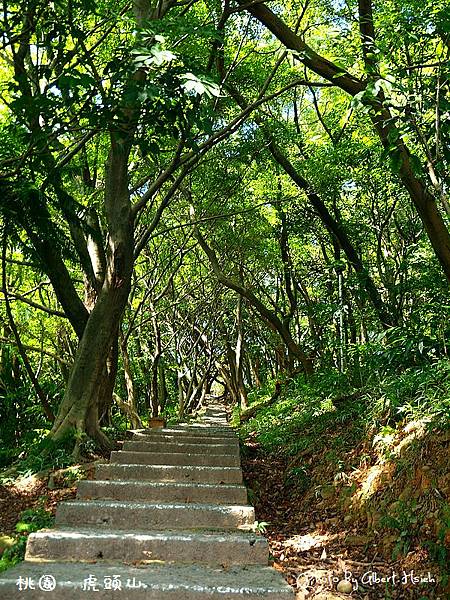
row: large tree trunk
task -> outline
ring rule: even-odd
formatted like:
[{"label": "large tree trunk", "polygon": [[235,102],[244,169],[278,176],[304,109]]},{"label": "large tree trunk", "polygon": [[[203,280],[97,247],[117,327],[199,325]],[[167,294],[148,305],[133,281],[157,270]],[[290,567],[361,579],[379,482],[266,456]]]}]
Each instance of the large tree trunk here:
[{"label": "large tree trunk", "polygon": [[67,389],[52,430],[53,437],[57,439],[62,436],[70,429],[74,429],[81,434],[85,433],[106,450],[110,447],[109,441],[101,431],[98,424],[99,412],[98,402],[99,398],[98,388],[105,365],[105,357],[108,353],[111,346],[112,339],[117,330],[117,323],[120,319],[126,302],[126,296],[127,288],[119,291],[108,291],[101,295],[89,319],[78,349],[71,375],[68,382]]},{"label": "large tree trunk", "polygon": [[98,424],[98,388],[105,365],[105,361],[118,330],[118,326],[130,292],[133,263],[133,221],[128,188],[128,160],[131,144],[113,133],[111,137],[111,148],[107,167],[105,191],[105,204],[109,235],[109,244],[107,256],[107,270],[105,280],[95,305],[88,318],[76,355],[64,398],[60,406],[51,434],[56,440],[72,429],[81,434],[87,434],[104,450],[110,449],[111,445],[107,437],[102,433]]}]

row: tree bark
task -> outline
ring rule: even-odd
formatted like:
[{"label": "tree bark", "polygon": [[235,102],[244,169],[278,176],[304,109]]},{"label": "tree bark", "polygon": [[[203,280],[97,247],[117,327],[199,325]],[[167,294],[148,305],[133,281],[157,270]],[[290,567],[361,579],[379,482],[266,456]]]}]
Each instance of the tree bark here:
[{"label": "tree bark", "polygon": [[131,139],[123,140],[123,134],[112,132],[111,137],[111,147],[108,160],[105,185],[105,205],[109,236],[106,277],[96,303],[87,321],[77,352],[67,388],[51,433],[54,438],[62,437],[69,429],[74,429],[81,434],[87,433],[104,451],[112,447],[108,439],[102,432],[98,424],[98,386],[105,364],[105,358],[109,352],[117,332],[117,325],[120,321],[131,287],[131,277],[133,265],[133,221],[128,186],[128,158],[131,146]]}]

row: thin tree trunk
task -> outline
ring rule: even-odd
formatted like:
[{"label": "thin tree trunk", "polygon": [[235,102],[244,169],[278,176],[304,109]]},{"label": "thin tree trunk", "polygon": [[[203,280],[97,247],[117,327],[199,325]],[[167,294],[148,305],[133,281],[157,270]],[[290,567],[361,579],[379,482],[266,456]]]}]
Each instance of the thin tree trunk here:
[{"label": "thin tree trunk", "polygon": [[[386,306],[373,280],[369,274],[341,223],[336,221],[319,195],[313,191],[308,181],[302,176],[279,146],[274,140],[271,134],[265,130],[262,120],[256,116],[255,121],[260,125],[268,143],[268,148],[275,160],[298,187],[305,192],[307,198],[329,233],[338,240],[349,261],[360,276],[363,284],[383,326],[386,328],[397,325]],[[242,109],[248,105],[245,99],[236,88],[227,84],[227,88]],[[286,288],[291,305],[296,301],[289,292],[292,282],[287,272]],[[288,264],[287,257],[283,256],[284,265]],[[280,242],[283,242],[283,232]],[[281,247],[283,252],[283,243]]]},{"label": "thin tree trunk", "polygon": [[5,301],[5,307],[9,322],[9,325],[16,341],[19,353],[22,359],[26,371],[29,377],[38,398],[41,404],[44,414],[50,422],[53,422],[55,418],[47,397],[40,385],[30,364],[24,348],[22,344],[20,336],[14,320],[9,299],[6,271],[7,234],[4,231],[2,250],[2,284]]},{"label": "thin tree trunk", "polygon": [[111,412],[114,388],[118,369],[118,336],[116,332],[113,339],[113,342],[106,359],[103,371],[102,379],[99,383],[98,388],[99,397],[97,402],[98,406],[98,412],[100,424],[103,426],[111,426]]},{"label": "thin tree trunk", "polygon": [[243,365],[244,343],[244,339],[242,327],[242,296],[239,295],[238,298],[236,310],[237,338],[235,351],[236,373],[236,385],[239,398],[239,402],[241,409],[245,409],[248,405],[247,391],[246,390],[243,377]]},{"label": "thin tree trunk", "polygon": [[130,360],[126,342],[121,331],[120,338],[120,345],[122,356],[124,371],[125,385],[127,393],[127,401],[119,403],[119,408],[125,412],[129,419],[132,427],[135,429],[143,428],[143,425],[138,413],[136,405],[135,392]]},{"label": "thin tree trunk", "polygon": [[150,309],[152,312],[152,321],[155,340],[155,347],[151,371],[151,397],[152,417],[158,417],[160,413],[158,378],[159,369],[159,365],[162,355],[161,335],[159,326],[156,315],[156,311],[154,306],[150,301]]},{"label": "thin tree trunk", "polygon": [[260,361],[258,357],[253,358],[255,359],[250,358],[250,368],[253,376],[255,388],[261,388],[262,386],[261,378],[260,373]]},{"label": "thin tree trunk", "polygon": [[158,400],[161,412],[163,411],[166,405],[168,398],[168,393],[166,381],[165,365],[162,357],[159,362],[158,369]]}]

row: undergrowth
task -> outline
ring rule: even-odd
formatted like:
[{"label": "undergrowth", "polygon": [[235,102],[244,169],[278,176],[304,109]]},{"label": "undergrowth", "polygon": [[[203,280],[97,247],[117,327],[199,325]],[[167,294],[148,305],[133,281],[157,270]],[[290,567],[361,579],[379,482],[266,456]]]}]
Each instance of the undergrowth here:
[{"label": "undergrowth", "polygon": [[[428,423],[428,428],[444,429],[450,426],[450,361],[445,359],[420,367],[409,367],[399,373],[382,375],[378,372],[366,378],[364,386],[354,385],[346,374],[330,370],[318,373],[306,379],[301,375],[287,383],[282,395],[275,404],[260,410],[255,417],[239,426],[242,440],[254,431],[262,449],[267,452],[280,451],[286,454],[295,454],[312,444],[316,447],[329,443],[326,437],[319,435],[333,426],[342,427],[344,423],[351,423],[351,428],[343,428],[345,436],[355,439],[369,430],[382,434],[390,428],[394,431],[403,424],[410,421],[421,420]],[[250,391],[249,397],[250,405],[262,403],[272,394],[273,384],[269,383],[266,387]],[[239,421],[239,412],[236,408],[232,419],[236,426]]]},{"label": "undergrowth", "polygon": [[0,557],[0,572],[9,568],[24,560],[26,545],[29,534],[44,528],[52,527],[55,518],[44,507],[46,497],[41,497],[39,505],[35,508],[26,510],[21,513],[20,518],[15,527],[16,531],[15,537],[11,539],[11,542],[3,552]]},{"label": "undergrowth", "polygon": [[[92,440],[85,435],[80,438],[75,431],[68,431],[62,438],[55,440],[49,437],[50,429],[40,428],[42,429],[30,429],[22,434],[15,447],[4,452],[0,457],[0,483],[12,482],[18,477],[26,477],[49,470],[64,469],[80,462],[79,457],[86,461],[95,460],[98,456],[98,450]],[[128,428],[126,421],[122,418],[113,418],[111,426],[102,429],[112,442],[123,438],[123,432]],[[76,444],[79,451],[79,456],[74,456],[73,451]]]},{"label": "undergrowth", "polygon": [[[325,502],[336,503],[345,514],[352,505],[353,497],[360,501],[357,510],[374,510],[383,515],[380,525],[388,535],[396,539],[392,551],[392,559],[406,555],[413,548],[427,548],[429,559],[438,565],[444,582],[448,574],[449,553],[446,547],[450,533],[450,508],[434,477],[423,493],[413,489],[404,501],[395,502],[396,486],[414,486],[413,482],[417,475],[418,461],[429,439],[444,437],[450,425],[450,363],[447,358],[392,368],[368,369],[360,381],[336,371],[322,371],[307,379],[300,375],[286,384],[281,395],[271,406],[261,408],[252,419],[239,424],[239,412],[236,408],[233,417],[234,426],[238,426],[244,455],[258,450],[259,455],[283,457],[286,465],[284,485],[286,489],[293,486],[303,493],[318,494]],[[376,467],[383,473],[383,467],[393,463],[395,476],[391,484],[379,487],[365,499],[362,494],[360,484],[353,474],[360,471],[369,474]],[[273,393],[273,384],[249,393],[251,407],[264,402]],[[401,443],[412,432],[420,431],[421,435],[408,441],[409,446],[400,452]],[[432,509],[434,522],[426,536],[424,527]],[[366,508],[362,508],[361,500],[366,502]],[[367,520],[369,530],[374,529]]]}]

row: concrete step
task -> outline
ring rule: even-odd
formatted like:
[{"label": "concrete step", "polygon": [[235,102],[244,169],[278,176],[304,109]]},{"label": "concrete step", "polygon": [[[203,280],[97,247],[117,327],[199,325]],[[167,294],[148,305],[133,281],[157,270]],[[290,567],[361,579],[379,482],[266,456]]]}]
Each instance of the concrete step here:
[{"label": "concrete step", "polygon": [[130,440],[124,442],[122,450],[126,451],[141,452],[162,452],[173,453],[202,454],[207,453],[211,455],[239,455],[239,448],[237,444],[233,443],[214,444],[174,442],[168,442],[164,440],[158,441],[134,441]]},{"label": "concrete step", "polygon": [[81,480],[78,485],[77,499],[105,499],[154,502],[192,503],[196,502],[212,504],[232,504],[243,505],[247,504],[247,491],[244,485],[217,485],[197,483],[167,483],[163,482],[123,481]]},{"label": "concrete step", "polygon": [[223,565],[251,565],[255,564],[268,565],[268,545],[265,537],[245,532],[226,532],[160,531],[130,531],[91,529],[47,529],[32,534],[28,537],[26,560],[67,561],[110,561],[114,560],[122,562],[151,561],[155,560],[172,562]]},{"label": "concrete step", "polygon": [[216,427],[209,424],[199,424],[197,425],[188,425],[186,426],[182,425],[178,425],[173,427],[163,428],[159,430],[165,432],[170,432],[183,433],[188,432],[208,436],[237,437],[237,433],[229,427]]},{"label": "concrete step", "polygon": [[104,480],[139,480],[167,482],[188,482],[220,484],[225,483],[238,484],[242,484],[242,470],[238,467],[185,466],[127,464],[97,463],[95,470],[96,478]]},{"label": "concrete step", "polygon": [[139,433],[143,435],[159,436],[158,435],[197,436],[208,438],[220,438],[233,439],[238,437],[235,431],[229,428],[216,428],[209,426],[200,426],[196,427],[190,426],[178,426],[174,427],[147,429],[134,431],[134,433]]},{"label": "concrete step", "polygon": [[138,527],[143,530],[174,529],[214,529],[249,528],[254,522],[254,508],[250,506],[204,504],[197,503],[187,504],[153,503],[118,501],[102,500],[88,501],[74,500],[60,503],[57,508],[55,521],[56,525],[73,526],[92,525],[114,529],[125,529]]},{"label": "concrete step", "polygon": [[159,442],[178,443],[200,444],[203,445],[209,444],[213,445],[222,444],[227,444],[231,447],[233,445],[239,449],[239,440],[237,436],[213,436],[199,435],[188,431],[180,433],[173,432],[169,433],[162,432],[162,430],[158,433],[153,432],[147,433],[141,432],[133,432],[129,440],[134,441]]},{"label": "concrete step", "polygon": [[222,412],[214,411],[206,411],[203,416],[202,418],[202,422],[204,423],[209,422],[219,425],[228,425],[227,421],[227,417],[226,413]]},{"label": "concrete step", "polygon": [[[72,564],[69,570],[66,562],[40,564],[25,562],[3,573],[0,582],[0,599],[6,600],[92,600],[208,600],[240,600],[244,597],[248,600],[294,600],[294,594],[279,572],[269,567],[255,566],[217,568],[200,565],[192,565],[154,564],[139,568],[126,565],[88,564]],[[55,591],[39,591],[39,579],[46,575],[50,575],[55,579],[56,587]],[[25,581],[31,581],[35,584],[36,590],[24,589]],[[122,589],[114,589],[111,584],[115,582]],[[19,580],[23,590],[16,584]]]},{"label": "concrete step", "polygon": [[112,463],[123,464],[169,465],[179,465],[184,466],[188,465],[197,466],[240,467],[240,457],[237,455],[211,455],[207,452],[200,454],[159,452],[159,453],[123,451],[112,451],[110,459]]}]

